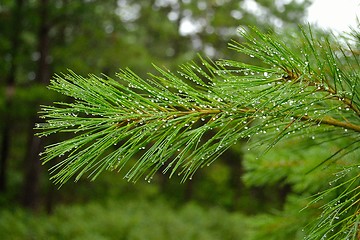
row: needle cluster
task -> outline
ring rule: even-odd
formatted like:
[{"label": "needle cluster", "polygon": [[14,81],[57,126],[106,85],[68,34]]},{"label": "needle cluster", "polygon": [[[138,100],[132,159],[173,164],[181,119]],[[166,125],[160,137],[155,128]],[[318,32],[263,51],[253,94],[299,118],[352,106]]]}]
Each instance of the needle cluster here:
[{"label": "needle cluster", "polygon": [[[73,177],[77,180],[85,175],[93,180],[104,170],[121,170],[127,165],[132,166],[124,175],[130,181],[135,181],[142,177],[149,181],[158,170],[171,175],[177,174],[182,176],[183,181],[192,177],[196,170],[210,164],[229,148],[243,139],[254,145],[267,146],[264,151],[270,150],[278,141],[294,137],[305,139],[318,139],[317,143],[345,139],[349,144],[331,155],[325,162],[334,161],[360,149],[360,63],[356,35],[338,38],[303,28],[297,33],[285,36],[278,36],[273,33],[263,33],[254,28],[239,31],[242,38],[240,42],[231,42],[229,47],[248,57],[250,63],[234,60],[221,60],[214,62],[199,57],[199,61],[182,65],[177,73],[154,66],[159,74],[150,74],[146,80],[128,69],[119,72],[116,79],[105,76],[80,76],[72,72],[54,77],[49,88],[73,99],[72,103],[58,102],[51,106],[43,106],[40,113],[46,122],[37,124],[38,135],[61,134],[66,139],[48,146],[42,156],[44,163],[57,159],[62,159],[51,168],[52,179],[61,185]],[[359,173],[338,186],[346,189],[336,200],[344,203],[334,211],[335,206],[326,205],[320,228],[313,228],[308,239],[315,239],[320,236],[340,236],[333,234],[335,228],[339,228],[349,236],[355,236],[358,230],[359,202],[358,189]],[[343,221],[334,221],[335,217],[341,218],[343,210],[346,216]],[[252,58],[261,60],[261,64],[252,64]]]}]

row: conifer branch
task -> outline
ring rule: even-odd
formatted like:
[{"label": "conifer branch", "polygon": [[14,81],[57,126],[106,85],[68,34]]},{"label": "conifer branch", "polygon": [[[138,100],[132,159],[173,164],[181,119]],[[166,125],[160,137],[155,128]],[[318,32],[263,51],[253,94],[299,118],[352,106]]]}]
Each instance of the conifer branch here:
[{"label": "conifer branch", "polygon": [[[61,133],[68,136],[64,141],[47,146],[42,156],[44,163],[60,159],[50,170],[55,183],[62,184],[74,177],[76,181],[86,174],[93,181],[103,170],[122,170],[126,164],[132,166],[125,176],[129,181],[136,181],[144,175],[146,180],[150,181],[154,174],[161,169],[171,177],[176,173],[183,176],[182,181],[191,178],[198,169],[209,165],[228,149],[242,139],[262,145],[266,141],[269,150],[283,138],[317,135],[325,141],[331,141],[330,134],[337,134],[339,140],[347,138],[350,143],[330,156],[326,161],[333,158],[344,156],[360,149],[360,94],[359,90],[360,64],[350,42],[344,44],[318,32],[303,29],[295,36],[284,36],[285,40],[279,40],[276,34],[265,34],[253,28],[240,33],[244,41],[231,43],[230,48],[248,56],[262,61],[261,66],[232,60],[221,60],[215,63],[200,57],[201,66],[193,62],[182,65],[178,74],[155,66],[159,75],[151,74],[148,79],[143,79],[128,69],[123,70],[117,74],[118,80],[90,75],[84,78],[72,72],[53,78],[50,88],[74,99],[73,103],[55,103],[55,106],[43,106],[41,113],[46,122],[37,124],[38,136]],[[350,218],[343,218],[334,225],[325,226],[333,216],[338,216],[329,205],[324,206],[324,214],[327,218],[321,220],[321,227],[311,229],[310,240],[329,233],[334,226],[355,236],[357,232],[357,207]],[[351,190],[340,195],[337,200],[345,198],[358,199],[358,194],[353,190],[359,178],[355,177],[350,181],[346,181],[340,185]],[[355,206],[347,202],[337,210],[342,211],[354,210]],[[333,234],[336,238],[342,234]]]},{"label": "conifer branch", "polygon": [[[242,33],[242,36],[249,41],[243,44],[233,42],[230,47],[251,57],[257,57],[273,67],[262,67],[230,60],[223,60],[215,63],[201,59],[204,69],[193,62],[182,66],[179,76],[155,66],[160,75],[150,75],[149,79],[144,80],[128,69],[122,71],[117,75],[128,87],[110,78],[104,79],[91,75],[86,79],[71,72],[67,75],[55,77],[50,88],[76,99],[73,104],[59,103],[59,107],[43,107],[43,117],[48,119],[47,123],[40,124],[36,127],[42,131],[39,136],[60,132],[85,133],[78,137],[48,147],[45,152],[44,162],[69,152],[70,158],[53,168],[53,172],[60,171],[53,176],[63,183],[80,170],[78,178],[98,164],[103,167],[96,168],[92,180],[104,169],[123,168],[116,161],[127,151],[135,151],[125,155],[124,164],[128,162],[137,152],[153,142],[160,144],[164,141],[162,134],[168,134],[171,127],[180,129],[171,138],[171,142],[178,138],[185,138],[183,144],[189,144],[179,156],[170,148],[177,144],[172,143],[159,155],[151,150],[143,155],[142,161],[149,161],[156,156],[160,157],[162,163],[169,161],[172,167],[174,161],[180,161],[170,175],[181,165],[186,166],[188,161],[196,163],[188,168],[187,178],[200,166],[204,166],[239,139],[263,132],[269,134],[276,129],[283,129],[283,133],[279,136],[275,130],[276,142],[282,138],[285,133],[310,125],[330,125],[360,132],[352,111],[359,115],[357,90],[353,86],[357,83],[350,83],[349,75],[338,68],[340,64],[331,49],[327,37],[324,44],[316,42],[313,38],[313,33],[303,31],[304,46],[301,55],[269,34],[263,34],[256,29]],[[160,168],[155,164],[146,164],[132,169],[137,172],[126,176],[137,176],[132,179],[137,180],[149,167]],[[117,142],[123,142],[124,148],[106,156],[106,151]],[[92,162],[79,155],[95,147],[102,148],[91,156]],[[199,147],[199,143],[195,143],[195,139],[205,147],[214,144],[215,151],[206,158],[205,150]],[[207,142],[203,136],[213,128],[224,135],[217,134]],[[118,135],[111,142],[106,135],[116,131]],[[130,143],[134,135],[143,142]],[[238,128],[233,135],[231,129],[226,129],[229,125]],[[232,142],[221,140],[225,136],[230,137]],[[349,56],[345,55],[346,63],[350,62]],[[346,111],[341,111],[342,105],[346,105]],[[321,61],[320,56],[325,56],[326,61]],[[324,48],[326,52],[316,52]],[[329,81],[329,76],[333,77],[334,81]],[[340,103],[332,103],[332,98]],[[319,44],[326,46],[318,49]],[[339,81],[345,79],[345,84]],[[177,149],[183,148],[178,144]],[[156,131],[151,132],[150,127]]]}]

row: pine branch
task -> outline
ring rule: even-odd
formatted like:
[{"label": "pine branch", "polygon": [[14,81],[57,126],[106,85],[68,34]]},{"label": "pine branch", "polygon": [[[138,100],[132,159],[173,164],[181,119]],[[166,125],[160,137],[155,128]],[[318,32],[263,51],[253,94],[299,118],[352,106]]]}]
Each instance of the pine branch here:
[{"label": "pine branch", "polygon": [[[130,181],[135,181],[144,176],[149,182],[155,173],[161,169],[165,173],[183,175],[182,181],[191,178],[197,169],[207,166],[238,141],[245,138],[252,144],[260,146],[267,144],[265,151],[269,150],[281,140],[293,137],[304,139],[318,139],[317,143],[342,140],[348,143],[318,165],[341,158],[360,149],[360,92],[359,88],[360,72],[360,62],[351,38],[340,41],[309,29],[301,29],[301,34],[279,38],[273,33],[264,34],[254,28],[239,32],[244,41],[231,43],[229,47],[247,56],[262,60],[261,66],[232,60],[221,60],[216,63],[200,58],[201,66],[193,62],[182,65],[177,74],[155,66],[158,74],[150,74],[148,79],[143,79],[127,68],[117,74],[117,80],[104,76],[100,77],[93,75],[82,77],[71,71],[67,74],[54,77],[49,88],[73,99],[72,103],[57,102],[52,106],[42,106],[41,114],[45,121],[36,125],[39,137],[54,134],[65,136],[65,140],[47,146],[42,156],[43,163],[58,160],[51,168],[52,178],[56,183],[63,184],[74,176],[77,181],[85,174],[93,180],[104,170],[120,170],[128,165],[132,166],[124,176]],[[310,231],[307,239],[317,239],[326,235],[332,240],[345,236],[355,238],[358,233],[359,211],[358,180],[357,167],[350,166],[341,173],[342,179],[349,175],[349,179],[320,194],[315,202],[332,192],[342,189],[342,193],[324,205],[322,216]]]},{"label": "pine branch", "polygon": [[[351,143],[329,157],[326,161],[344,156],[360,149],[360,93],[359,89],[360,71],[360,64],[351,41],[337,42],[335,38],[307,29],[301,29],[301,34],[286,36],[281,41],[275,33],[264,34],[254,28],[239,32],[245,41],[231,43],[229,47],[247,56],[262,60],[261,66],[232,60],[221,60],[215,63],[200,58],[201,66],[193,62],[183,65],[177,74],[155,66],[159,75],[149,75],[149,79],[143,79],[128,69],[124,70],[117,74],[118,80],[90,75],[84,78],[72,72],[53,78],[50,88],[74,99],[73,103],[55,103],[55,106],[43,106],[41,113],[46,122],[38,124],[39,136],[46,136],[50,134],[63,134],[67,136],[66,140],[48,146],[42,156],[44,163],[58,159],[62,159],[51,168],[52,178],[56,183],[63,184],[73,177],[78,180],[85,174],[93,180],[104,170],[122,170],[127,164],[132,167],[124,176],[130,181],[136,181],[145,175],[145,179],[150,181],[154,174],[161,169],[170,176],[178,174],[183,176],[183,181],[192,177],[196,170],[212,163],[225,151],[242,139],[246,139],[251,143],[260,145],[267,144],[266,150],[270,150],[278,142],[289,137],[316,138],[325,142],[335,139],[345,139]],[[348,229],[352,236],[357,235],[357,208],[351,217],[337,223],[341,230]],[[313,228],[311,236],[319,236],[324,233],[329,234],[328,228]],[[339,198],[358,198],[354,190],[342,194]],[[325,213],[332,218],[331,208],[326,208]],[[320,221],[328,222],[328,218]],[[355,206],[351,205],[347,210]]]},{"label": "pine branch", "polygon": [[[213,143],[225,142],[227,138],[236,138],[240,137],[221,126],[236,125],[239,120],[227,122],[224,112],[229,107],[220,105],[222,100],[209,90],[202,93],[181,81],[176,77],[167,72],[160,70],[163,75],[172,79],[176,83],[163,78],[156,77],[165,84],[160,85],[152,80],[144,81],[130,71],[124,71],[119,77],[129,82],[130,87],[143,92],[137,93],[111,79],[106,80],[93,76],[86,79],[72,73],[63,77],[58,76],[52,83],[51,88],[62,93],[78,99],[74,104],[59,103],[66,108],[43,107],[44,118],[53,118],[46,123],[37,125],[39,129],[43,129],[42,135],[59,132],[87,132],[79,136],[51,146],[45,152],[45,162],[70,151],[69,158],[53,168],[53,172],[60,170],[54,176],[58,182],[66,182],[76,171],[80,171],[77,179],[89,170],[94,179],[103,169],[114,169],[123,167],[137,151],[144,149],[147,144],[150,149],[142,156],[137,164],[127,175],[129,179],[136,180],[149,168],[159,169],[167,161],[171,161],[169,165],[176,164],[171,174],[183,164],[190,171],[184,175],[188,178],[194,170],[206,163],[192,161],[187,162],[188,155],[203,159],[207,156],[209,161],[225,148],[229,147],[229,142],[211,152],[199,146],[205,132],[217,127],[221,130],[211,138],[203,146],[209,146]],[[105,151],[120,141],[124,141],[123,146],[106,156]],[[143,96],[151,93],[154,98],[148,99]],[[169,89],[177,87],[176,94]],[[237,113],[246,110],[236,109]],[[195,93],[197,94],[191,98],[188,96]],[[172,156],[179,150],[177,157]],[[93,88],[93,92],[85,91]],[[190,154],[191,147],[195,151]],[[150,85],[156,83],[156,88]],[[151,178],[152,172],[146,178]],[[205,127],[200,123],[206,123]],[[120,158],[124,154],[124,159]]]},{"label": "pine branch", "polygon": [[[93,180],[102,170],[121,168],[147,145],[150,149],[139,159],[145,163],[133,168],[127,176],[131,180],[136,180],[149,169],[153,168],[148,178],[165,162],[174,167],[171,176],[181,166],[188,169],[183,180],[192,175],[197,168],[207,164],[241,138],[248,138],[255,134],[264,133],[275,136],[269,147],[291,132],[303,133],[302,128],[323,125],[333,126],[359,132],[359,95],[356,86],[358,81],[353,81],[351,77],[358,79],[358,73],[347,53],[342,59],[333,52],[328,37],[322,42],[315,41],[311,31],[302,30],[303,47],[299,55],[298,48],[294,52],[288,45],[269,34],[263,34],[255,29],[241,34],[248,42],[230,44],[232,48],[253,57],[257,57],[273,67],[262,67],[229,60],[224,60],[214,63],[201,59],[204,68],[192,63],[183,65],[178,75],[154,66],[161,75],[150,75],[149,79],[144,80],[128,69],[118,73],[119,81],[90,75],[87,79],[72,73],[55,77],[50,88],[75,99],[74,104],[58,103],[58,107],[43,107],[42,113],[47,122],[38,126],[40,136],[60,132],[83,133],[76,137],[48,147],[45,152],[44,163],[68,152],[70,157],[63,161],[52,169],[55,174],[53,178],[62,183],[78,172],[77,179],[90,170]],[[344,63],[351,66],[352,75],[343,71],[339,66]],[[203,136],[214,129],[219,132],[209,139]],[[214,143],[213,151],[208,157],[204,149]],[[123,145],[111,153],[106,153],[118,142]],[[166,137],[171,128],[175,129],[170,137]],[[164,147],[155,151],[151,145]],[[185,147],[176,143],[177,138]],[[176,153],[174,146],[181,151]],[[124,160],[120,160],[122,155],[126,156]],[[129,85],[121,85],[120,81]],[[155,157],[160,158],[153,163]],[[131,150],[135,152],[124,153]]]},{"label": "pine branch", "polygon": [[[357,170],[358,166],[351,166],[336,174],[336,179],[329,183],[331,185],[335,185],[335,186],[319,194],[309,205],[312,205],[322,200],[336,191],[341,192],[336,197],[332,199],[326,204],[322,206],[323,211],[321,217],[311,224],[310,229],[311,234],[305,237],[305,239],[319,239],[323,238],[330,239],[355,239],[358,237],[359,229],[358,231],[360,204],[359,206],[360,198],[359,186],[360,174],[353,175]],[[340,180],[344,180],[341,183]]]}]

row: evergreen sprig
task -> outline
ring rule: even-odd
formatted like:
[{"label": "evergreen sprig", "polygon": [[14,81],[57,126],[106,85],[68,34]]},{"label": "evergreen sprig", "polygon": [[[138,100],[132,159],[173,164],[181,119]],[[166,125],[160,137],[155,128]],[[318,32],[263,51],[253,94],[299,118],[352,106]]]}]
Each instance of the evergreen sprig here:
[{"label": "evergreen sprig", "polygon": [[[262,61],[261,65],[231,60],[210,61],[200,57],[200,64],[193,62],[181,66],[180,71],[176,73],[155,66],[158,74],[150,74],[146,80],[127,69],[117,74],[118,81],[108,77],[91,75],[83,77],[71,72],[53,77],[50,88],[74,99],[72,103],[57,103],[53,106],[43,106],[41,113],[46,122],[38,124],[39,136],[46,136],[50,134],[65,134],[68,139],[48,146],[42,156],[44,163],[66,156],[51,168],[52,178],[56,183],[63,184],[74,176],[76,181],[85,174],[93,180],[104,170],[119,170],[128,164],[131,168],[124,177],[133,182],[144,176],[149,181],[159,169],[171,176],[176,173],[183,176],[183,181],[191,177],[197,169],[208,165],[239,140],[246,139],[255,146],[263,146],[265,142],[267,151],[283,138],[296,137],[318,144],[341,139],[346,144],[322,162],[334,161],[360,149],[360,62],[355,38],[338,38],[303,28],[299,33],[280,37],[273,33],[263,33],[254,28],[239,31],[243,41],[230,43],[230,48],[248,56],[250,60],[256,58]],[[360,177],[356,176],[338,186],[345,186],[345,191],[334,199],[345,204],[337,204],[336,213],[332,202],[324,206],[324,213],[318,226],[312,229],[309,239],[332,234],[335,226],[354,238],[358,232],[358,206],[358,188]],[[334,222],[334,216],[344,216],[344,220]],[[330,222],[340,224],[328,228]]]},{"label": "evergreen sprig", "polygon": [[[157,68],[163,76],[153,76],[145,81],[129,70],[125,70],[117,75],[120,79],[128,83],[128,87],[110,78],[100,78],[92,75],[87,78],[80,77],[74,73],[60,77],[55,77],[50,88],[77,100],[73,103],[57,103],[58,107],[43,107],[43,117],[50,119],[44,124],[39,124],[37,128],[43,130],[41,135],[46,135],[58,132],[74,132],[76,136],[62,142],[51,145],[46,149],[44,158],[45,162],[68,153],[68,157],[52,168],[54,178],[57,183],[64,183],[77,172],[77,181],[85,172],[89,172],[93,180],[103,169],[120,169],[139,152],[144,152],[136,162],[126,176],[129,180],[136,180],[149,169],[146,178],[150,180],[153,174],[161,167],[166,164],[165,172],[171,169],[171,176],[180,167],[185,179],[191,177],[197,168],[207,165],[241,137],[240,131],[246,123],[244,116],[233,119],[232,112],[237,111],[246,113],[247,109],[236,109],[223,100],[224,96],[213,90],[215,68],[213,64],[203,61],[209,72],[201,72],[200,67],[192,64],[182,66],[181,76],[192,80],[194,84],[186,83],[176,76],[168,71]],[[198,76],[194,71],[200,71],[203,79]],[[118,144],[118,148],[112,149]]]},{"label": "evergreen sprig", "polygon": [[321,208],[322,212],[320,217],[314,221],[308,226],[310,235],[309,233],[305,238],[309,240],[322,239],[358,239],[359,235],[360,211],[360,195],[359,186],[360,178],[358,165],[353,165],[345,168],[341,171],[335,174],[336,178],[328,183],[332,187],[318,194],[314,200],[309,203],[307,207],[314,205],[327,199],[329,200]]}]

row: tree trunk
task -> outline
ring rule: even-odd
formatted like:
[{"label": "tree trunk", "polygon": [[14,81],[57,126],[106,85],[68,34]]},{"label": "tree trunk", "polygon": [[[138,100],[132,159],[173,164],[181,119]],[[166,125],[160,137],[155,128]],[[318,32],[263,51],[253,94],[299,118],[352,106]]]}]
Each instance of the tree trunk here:
[{"label": "tree trunk", "polygon": [[48,84],[49,82],[50,75],[49,66],[49,45],[50,41],[49,37],[50,25],[48,13],[49,9],[48,4],[49,6],[49,0],[40,0],[39,5],[39,11],[40,23],[38,35],[38,51],[40,55],[36,77],[36,81],[39,83]]},{"label": "tree trunk", "polygon": [[[40,179],[41,167],[39,155],[42,148],[41,139],[35,136],[33,130],[34,124],[40,120],[36,117],[33,117],[30,126],[28,133],[29,139],[27,152],[24,164],[25,174],[23,192],[23,201],[22,199],[23,206],[35,210],[40,206]],[[36,83],[46,84],[49,83],[49,34],[50,26],[48,14],[48,0],[39,0],[39,14],[40,22],[38,36],[38,51],[40,54],[36,76]],[[36,108],[34,105],[34,111]],[[34,112],[35,116],[36,116],[36,112]]]},{"label": "tree trunk", "polygon": [[222,156],[225,160],[226,165],[229,167],[230,173],[229,185],[233,192],[233,200],[231,208],[233,210],[237,210],[240,208],[240,204],[239,200],[243,191],[244,191],[244,185],[241,179],[242,176],[244,172],[243,165],[243,158],[242,153],[237,153],[229,149]]},{"label": "tree trunk", "polygon": [[[41,166],[39,156],[39,154],[42,148],[41,143],[41,139],[34,136],[33,123],[29,127],[29,138],[28,142],[27,153],[25,156],[25,175],[24,180],[25,178],[24,186],[23,199],[22,203],[24,207],[34,210],[38,209],[40,205],[40,174]],[[36,120],[30,122],[32,123],[36,121]],[[34,118],[37,119],[39,118]]]},{"label": "tree trunk", "polygon": [[17,61],[20,44],[20,37],[22,29],[22,17],[21,17],[23,10],[24,0],[17,0],[14,6],[13,15],[13,25],[12,27],[13,31],[11,37],[11,46],[10,55],[11,59],[9,72],[6,78],[6,83],[5,106],[3,119],[3,123],[1,131],[1,138],[0,161],[0,193],[5,192],[7,184],[7,161],[9,153],[10,143],[10,131],[12,123],[13,122],[10,115],[10,111],[13,106],[13,97],[15,89],[15,76],[17,69]]}]

